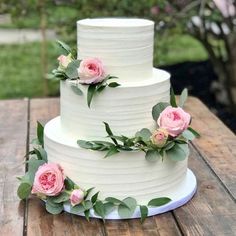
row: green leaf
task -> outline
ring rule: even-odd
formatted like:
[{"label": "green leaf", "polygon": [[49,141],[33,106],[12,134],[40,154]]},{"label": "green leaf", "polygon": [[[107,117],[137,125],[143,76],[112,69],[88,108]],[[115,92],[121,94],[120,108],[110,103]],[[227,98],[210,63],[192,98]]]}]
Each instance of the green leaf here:
[{"label": "green leaf", "polygon": [[168,106],[171,104],[168,103],[161,102],[157,104],[152,108],[152,114],[154,121],[157,121],[158,117],[159,117],[161,112]]},{"label": "green leaf", "polygon": [[187,128],[187,129],[194,134],[196,138],[199,138],[200,136],[200,134],[192,128],[190,127]]},{"label": "green leaf", "polygon": [[34,181],[35,174],[39,167],[40,166],[44,164],[46,162],[43,160],[39,160],[32,158],[27,162],[28,164],[28,171],[31,183],[32,182]]},{"label": "green leaf", "polygon": [[95,204],[94,206],[94,210],[96,214],[100,216],[104,219],[105,217],[105,208],[102,202],[103,201],[98,200]]},{"label": "green leaf", "polygon": [[68,54],[70,54],[72,51],[70,47],[71,46],[69,46],[65,43],[59,40],[57,40],[58,45]]},{"label": "green leaf", "polygon": [[64,181],[65,189],[68,190],[73,190],[75,186],[75,184],[70,178],[66,177],[66,179]]},{"label": "green leaf", "polygon": [[109,214],[115,209],[115,205],[113,203],[109,202],[103,204],[104,206],[105,212],[105,216]]},{"label": "green leaf", "polygon": [[116,82],[112,82],[108,84],[108,86],[114,88],[120,86],[120,84]]},{"label": "green leaf", "polygon": [[171,200],[170,198],[166,197],[159,197],[161,198],[156,198],[151,200],[148,202],[148,206],[153,207],[158,207],[166,204],[170,202]]},{"label": "green leaf", "polygon": [[84,206],[82,204],[78,204],[80,205],[72,206],[71,205],[70,212],[74,214],[78,214],[84,212],[85,210]]},{"label": "green leaf", "polygon": [[109,137],[111,136],[111,138],[115,145],[118,145],[118,143],[115,138],[112,138],[113,134],[108,123],[104,122],[103,122],[105,126],[105,129]]},{"label": "green leaf", "polygon": [[146,153],[145,157],[147,161],[154,162],[158,160],[161,156],[159,152],[155,150],[148,150]]},{"label": "green leaf", "polygon": [[96,91],[96,85],[92,84],[90,85],[89,86],[87,92],[87,104],[89,108],[90,108],[90,107],[92,100],[93,97]]},{"label": "green leaf", "polygon": [[26,182],[22,182],[19,186],[17,192],[17,194],[20,199],[24,199],[28,198],[29,194],[30,196],[32,186],[31,185],[31,184]]},{"label": "green leaf", "polygon": [[65,202],[69,200],[70,196],[67,192],[63,192],[61,193],[57,196],[56,197],[52,197],[52,201],[55,203],[60,203]]},{"label": "green leaf", "polygon": [[180,144],[176,143],[175,146],[166,152],[167,156],[174,161],[181,161],[185,159],[189,155],[189,151],[188,144]]},{"label": "green leaf", "polygon": [[119,151],[116,146],[112,146],[108,151],[104,157],[105,158],[106,158],[115,154],[119,153]]},{"label": "green leaf", "polygon": [[123,203],[124,203],[129,207],[127,207],[122,204],[121,203],[118,207],[118,213],[121,218],[130,218],[133,214],[137,206],[137,203],[135,199],[130,197],[123,199]]},{"label": "green leaf", "polygon": [[146,142],[150,140],[150,137],[152,134],[150,130],[146,128],[141,129],[143,130],[138,131],[135,135],[137,137],[141,137],[144,142]]},{"label": "green leaf", "polygon": [[72,91],[76,94],[80,96],[84,95],[83,94],[82,90],[76,85],[72,84],[71,87]]},{"label": "green leaf", "polygon": [[56,214],[60,214],[63,210],[63,204],[57,204],[47,200],[46,203],[46,210],[50,213],[55,215]]},{"label": "green leaf", "polygon": [[182,92],[180,96],[179,102],[179,106],[182,107],[184,107],[184,105],[187,99],[188,95],[188,90],[185,88]]},{"label": "green leaf", "polygon": [[188,140],[190,140],[190,141],[194,139],[195,137],[195,136],[192,132],[187,129],[188,130],[185,130],[182,134],[182,136]]},{"label": "green leaf", "polygon": [[65,70],[65,74],[71,79],[76,79],[80,76],[78,74],[78,70],[80,63],[80,61],[78,60],[74,60],[72,61],[68,64],[68,65]]},{"label": "green leaf", "polygon": [[34,148],[34,151],[37,156],[39,160],[45,160],[43,161],[48,162],[47,155],[46,151],[41,147],[36,147],[38,148]]},{"label": "green leaf", "polygon": [[148,210],[147,206],[143,205],[140,205],[140,209],[141,219],[142,224],[144,222],[148,215]]},{"label": "green leaf", "polygon": [[170,103],[172,107],[177,107],[176,99],[175,96],[173,88],[171,86],[170,93]]},{"label": "green leaf", "polygon": [[85,210],[88,210],[92,208],[93,206],[92,202],[89,200],[84,200],[86,201],[82,202],[83,207],[84,205]]},{"label": "green leaf", "polygon": [[96,91],[100,93],[101,92],[106,88],[106,85],[100,85],[102,86],[98,86]]},{"label": "green leaf", "polygon": [[91,199],[91,202],[94,204],[97,200],[99,192],[99,191],[93,195]]},{"label": "green leaf", "polygon": [[39,142],[42,146],[43,148],[44,144],[44,128],[42,124],[38,121],[37,122],[37,137]]},{"label": "green leaf", "polygon": [[166,151],[172,148],[175,144],[175,142],[174,141],[170,141],[162,148]]},{"label": "green leaf", "polygon": [[91,142],[84,140],[78,140],[77,143],[81,148],[90,149],[94,146],[93,145]]},{"label": "green leaf", "polygon": [[127,204],[122,201],[116,198],[112,197],[108,197],[104,200],[106,201],[114,204],[119,204],[124,205],[124,206],[129,208],[129,206],[127,205],[125,205]]},{"label": "green leaf", "polygon": [[87,191],[86,189],[85,199],[86,199],[94,188],[93,186],[91,189],[90,187]]},{"label": "green leaf", "polygon": [[85,210],[84,213],[85,217],[87,221],[90,221],[89,216],[90,218],[90,210]]}]

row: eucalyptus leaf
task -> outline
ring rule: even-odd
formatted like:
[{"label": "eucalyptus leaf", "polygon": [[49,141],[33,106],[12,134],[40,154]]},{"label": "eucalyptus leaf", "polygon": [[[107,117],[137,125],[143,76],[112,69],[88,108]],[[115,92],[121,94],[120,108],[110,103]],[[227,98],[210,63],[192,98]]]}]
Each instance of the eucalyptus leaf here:
[{"label": "eucalyptus leaf", "polygon": [[96,91],[100,93],[101,92],[106,88],[106,85],[102,85],[98,87]]},{"label": "eucalyptus leaf", "polygon": [[139,209],[140,208],[141,220],[142,224],[147,217],[148,215],[148,210],[147,206],[143,205],[140,205]]},{"label": "eucalyptus leaf", "polygon": [[190,127],[188,127],[188,130],[194,134],[196,138],[199,138],[200,136],[200,134],[192,128]]},{"label": "eucalyptus leaf", "polygon": [[163,147],[165,151],[170,150],[175,144],[175,142],[174,141],[170,141]]},{"label": "eucalyptus leaf", "polygon": [[63,192],[61,193],[57,196],[53,197],[52,200],[54,203],[60,203],[65,202],[69,200],[70,196],[67,192]]},{"label": "eucalyptus leaf", "polygon": [[93,206],[92,202],[90,200],[86,200],[82,203],[86,211],[87,210],[88,210],[92,208]]},{"label": "eucalyptus leaf", "polygon": [[75,184],[70,178],[66,177],[66,180],[65,178],[64,183],[66,190],[73,190],[75,186]]},{"label": "eucalyptus leaf", "polygon": [[126,198],[121,202],[125,203],[128,207],[128,208],[122,204],[121,203],[118,207],[118,213],[121,218],[128,218],[132,217],[133,214],[137,206],[137,203],[135,199],[130,197]]},{"label": "eucalyptus leaf", "polygon": [[48,161],[47,157],[47,153],[46,152],[43,148],[39,146],[40,147],[34,148],[34,151],[37,156],[39,160],[44,160],[46,163]]},{"label": "eucalyptus leaf", "polygon": [[76,94],[80,96],[84,95],[83,94],[82,90],[76,85],[72,84],[71,87],[72,91]]},{"label": "eucalyptus leaf", "polygon": [[190,140],[190,141],[194,139],[195,137],[195,136],[192,132],[187,129],[188,130],[185,130],[182,134],[182,136],[188,140]]},{"label": "eucalyptus leaf", "polygon": [[71,46],[69,46],[65,43],[59,40],[57,40],[58,45],[68,54],[70,54],[72,51],[70,47]]},{"label": "eucalyptus leaf", "polygon": [[108,86],[114,88],[120,86],[120,84],[116,82],[112,82],[108,84]]},{"label": "eucalyptus leaf", "polygon": [[90,149],[94,146],[93,145],[91,142],[83,140],[78,140],[77,143],[81,148]]},{"label": "eucalyptus leaf", "polygon": [[170,150],[166,151],[167,157],[173,160],[174,161],[181,161],[188,157],[189,153],[189,151],[188,144],[180,144],[176,143]]},{"label": "eucalyptus leaf", "polygon": [[32,185],[30,183],[26,182],[22,182],[19,186],[17,192],[17,194],[20,199],[24,199],[28,198],[29,194],[30,196]]},{"label": "eucalyptus leaf", "polygon": [[86,189],[85,200],[87,198],[94,188],[93,186],[91,189],[90,187],[87,191]]},{"label": "eucalyptus leaf", "polygon": [[84,212],[85,210],[84,206],[82,204],[78,204],[80,205],[72,206],[71,205],[70,212],[74,214],[78,214]]},{"label": "eucalyptus leaf", "polygon": [[182,92],[180,96],[179,103],[179,107],[184,107],[185,102],[186,102],[188,95],[188,90],[185,88]]},{"label": "eucalyptus leaf", "polygon": [[148,206],[153,207],[158,207],[166,204],[170,202],[171,200],[170,198],[166,197],[159,197],[161,198],[156,198],[151,200],[148,202]]},{"label": "eucalyptus leaf", "polygon": [[37,137],[39,142],[42,146],[43,148],[44,144],[44,138],[43,140],[44,132],[44,128],[42,124],[38,121],[37,122]]},{"label": "eucalyptus leaf", "polygon": [[161,112],[168,106],[170,105],[169,103],[161,102],[157,104],[152,108],[152,114],[154,121],[157,121],[158,117],[159,117]]},{"label": "eucalyptus leaf", "polygon": [[36,171],[38,170],[39,166],[44,165],[42,164],[47,163],[43,160],[40,160],[32,158],[27,162],[28,164],[28,171],[31,183],[32,182],[33,182],[35,175]]},{"label": "eucalyptus leaf", "polygon": [[98,192],[94,194],[91,198],[91,202],[94,204],[97,200],[99,192],[98,190]]},{"label": "eucalyptus leaf", "polygon": [[48,201],[46,201],[46,210],[50,213],[56,215],[56,214],[60,214],[63,210],[63,204],[53,204],[52,202]]},{"label": "eucalyptus leaf", "polygon": [[105,215],[111,214],[110,213],[115,209],[115,205],[113,203],[109,202],[103,204],[104,206],[105,211]]},{"label": "eucalyptus leaf", "polygon": [[87,221],[90,221],[89,216],[90,218],[90,210],[85,210],[84,213],[85,217]]},{"label": "eucalyptus leaf", "polygon": [[144,142],[149,141],[152,134],[150,130],[146,128],[144,128],[142,129],[135,134],[136,137],[141,137]]},{"label": "eucalyptus leaf", "polygon": [[112,138],[113,134],[108,123],[104,122],[103,122],[105,126],[105,129],[108,135],[112,137],[111,138],[115,145],[118,145],[118,143],[115,138]]},{"label": "eucalyptus leaf", "polygon": [[102,201],[98,200],[95,204],[94,206],[94,210],[96,214],[100,216],[104,219],[105,217],[105,209],[104,205]]},{"label": "eucalyptus leaf", "polygon": [[87,94],[87,104],[89,108],[90,108],[90,107],[92,100],[93,97],[96,91],[96,85],[92,84],[91,83],[88,87]]},{"label": "eucalyptus leaf", "polygon": [[119,151],[116,146],[112,146],[108,151],[104,157],[105,158],[106,158],[115,154],[119,153]]},{"label": "eucalyptus leaf", "polygon": [[170,93],[170,103],[172,107],[177,107],[176,99],[175,96],[173,88],[171,86]]},{"label": "eucalyptus leaf", "polygon": [[155,150],[148,150],[146,153],[145,157],[147,161],[154,162],[156,162],[161,156],[159,152]]},{"label": "eucalyptus leaf", "polygon": [[125,205],[127,204],[122,201],[116,198],[112,197],[108,197],[104,200],[106,201],[114,204],[119,204],[124,205],[124,206],[129,208],[129,206],[127,205]]},{"label": "eucalyptus leaf", "polygon": [[77,79],[79,77],[78,70],[80,63],[80,61],[78,60],[74,60],[70,62],[66,68],[65,71],[66,76],[67,76],[71,79]]}]

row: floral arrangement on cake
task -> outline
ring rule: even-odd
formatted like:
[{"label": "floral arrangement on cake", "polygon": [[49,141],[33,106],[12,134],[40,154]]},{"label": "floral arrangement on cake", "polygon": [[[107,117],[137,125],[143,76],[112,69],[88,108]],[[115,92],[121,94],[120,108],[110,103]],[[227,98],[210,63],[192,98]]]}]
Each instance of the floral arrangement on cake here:
[{"label": "floral arrangement on cake", "polygon": [[[172,200],[167,197],[161,197],[152,199],[145,205],[139,205],[133,197],[127,197],[121,200],[113,197],[108,197],[103,200],[99,200],[99,191],[91,196],[94,187],[87,189],[83,189],[67,176],[65,174],[62,167],[57,163],[48,163],[46,151],[44,149],[44,142],[43,138],[44,128],[38,121],[37,132],[37,139],[33,140],[34,148],[28,153],[27,166],[27,171],[23,177],[18,178],[20,182],[17,193],[20,199],[27,199],[32,193],[45,202],[46,210],[52,214],[60,214],[65,208],[65,206],[69,207],[71,213],[76,214],[83,214],[88,221],[91,211],[96,215],[104,220],[112,211],[116,210],[121,218],[131,218],[137,208],[139,208],[141,221],[143,222],[147,216],[150,207],[159,207],[168,203]],[[186,112],[182,108],[187,97],[187,90],[183,90],[178,107],[172,90],[171,95],[171,103],[159,103],[153,107],[152,112],[153,117],[157,124],[157,129],[152,132],[146,128],[136,133],[135,137],[131,138],[123,136],[117,136],[113,134],[108,124],[104,122],[108,136],[114,142],[96,141],[89,141],[79,140],[78,143],[81,147],[98,151],[107,151],[105,157],[113,155],[121,151],[145,151],[147,161],[155,161],[161,157],[163,158],[168,157],[175,161],[180,161],[186,158],[189,154],[188,145],[188,141],[200,135],[190,127],[191,116]]]},{"label": "floral arrangement on cake", "polygon": [[190,114],[184,111],[183,107],[188,95],[187,89],[184,89],[181,94],[178,107],[173,89],[171,89],[171,96],[170,103],[161,102],[155,105],[152,109],[152,116],[156,124],[156,128],[152,133],[148,128],[144,128],[137,132],[134,137],[130,138],[122,135],[114,135],[108,123],[104,122],[106,131],[112,142],[102,141],[94,141],[78,140],[77,142],[80,147],[97,151],[106,151],[105,157],[111,156],[122,151],[141,151],[145,152],[146,161],[156,161],[160,158],[169,158],[175,161],[180,161],[185,159],[189,154],[189,149],[188,142],[199,136],[199,135],[194,129],[190,127],[191,122],[191,118]]},{"label": "floral arrangement on cake", "polygon": [[67,80],[73,81],[76,83],[71,83],[71,87],[74,92],[79,95],[83,95],[83,91],[80,89],[79,85],[86,86],[88,87],[87,94],[87,102],[89,108],[92,101],[93,96],[97,93],[101,93],[106,87],[115,88],[121,85],[116,82],[112,80],[117,79],[117,77],[109,75],[106,71],[102,61],[98,58],[94,57],[95,58],[87,58],[83,60],[79,60],[75,58],[77,58],[76,51],[71,49],[68,45],[60,41],[57,41],[59,46],[63,49],[64,53],[57,58],[59,64],[57,68],[53,70],[51,74],[47,77],[50,79],[54,79]]}]

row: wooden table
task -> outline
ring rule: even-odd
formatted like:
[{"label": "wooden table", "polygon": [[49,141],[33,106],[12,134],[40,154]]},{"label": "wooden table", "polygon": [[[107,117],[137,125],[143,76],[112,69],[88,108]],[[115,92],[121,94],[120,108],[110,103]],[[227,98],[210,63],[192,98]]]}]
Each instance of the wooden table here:
[{"label": "wooden table", "polygon": [[41,201],[35,198],[25,201],[19,201],[16,193],[18,185],[16,177],[24,174],[25,168],[23,164],[25,154],[29,149],[30,140],[35,137],[36,127],[36,121],[38,120],[44,123],[59,114],[59,98],[11,100],[0,101],[0,236],[35,235],[37,236],[58,235],[115,235],[163,235],[167,236],[176,235],[212,235],[216,236],[231,235],[236,235],[236,206],[235,202],[236,192],[236,136],[215,116],[197,99],[190,97],[186,105],[186,110],[192,114],[193,118],[193,122],[192,126],[201,133],[202,137],[196,140],[192,143],[191,154],[189,161],[189,166],[194,172],[198,181],[198,189],[196,194],[192,200],[186,205],[171,212],[148,218],[143,225],[139,220],[113,221],[107,221],[104,224],[101,220],[93,219],[89,223],[82,217],[72,215],[65,213],[54,216],[47,213]]}]

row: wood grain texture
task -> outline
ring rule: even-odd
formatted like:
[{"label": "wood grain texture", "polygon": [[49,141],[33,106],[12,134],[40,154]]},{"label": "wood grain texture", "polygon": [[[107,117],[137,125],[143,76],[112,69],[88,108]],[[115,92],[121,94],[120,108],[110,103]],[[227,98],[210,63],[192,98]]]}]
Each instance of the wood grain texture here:
[{"label": "wood grain texture", "polygon": [[[27,233],[27,235],[32,236],[49,236],[53,235],[58,236],[73,236],[85,236],[89,235],[93,236],[104,235],[104,228],[102,222],[99,220],[91,220],[91,222],[87,222],[84,218],[64,213],[55,216],[48,213],[46,211],[42,201],[33,197],[29,200],[28,205]],[[59,99],[55,98],[49,99],[35,99],[31,100],[30,105],[30,137],[31,139],[36,137],[36,126],[37,120],[44,124],[51,119],[59,115]]]},{"label": "wood grain texture", "polygon": [[203,159],[196,150],[192,147],[191,152],[189,160],[189,166],[193,171],[197,177],[198,187],[197,192],[191,201],[185,205],[173,211],[179,224],[184,234],[185,235],[194,236],[205,235],[220,236],[226,235],[231,236],[236,235],[236,206],[234,201],[220,181],[219,181],[217,176],[208,168],[208,166]]},{"label": "wood grain texture", "polygon": [[191,114],[193,119],[192,126],[201,133],[201,138],[193,141],[194,146],[196,147],[210,167],[213,169],[216,174],[226,187],[235,200],[236,198],[236,137],[234,133],[230,130],[212,113],[209,110],[198,98],[189,97],[186,107],[187,111]]},{"label": "wood grain texture", "polygon": [[28,104],[28,100],[6,100],[4,101],[0,101],[0,235],[7,236],[15,235],[13,236],[23,235],[24,225],[24,209],[25,205],[23,201],[20,201],[16,194],[19,182],[17,181],[16,177],[24,175],[25,168],[24,167],[24,156],[26,152],[27,140],[27,126]]}]

